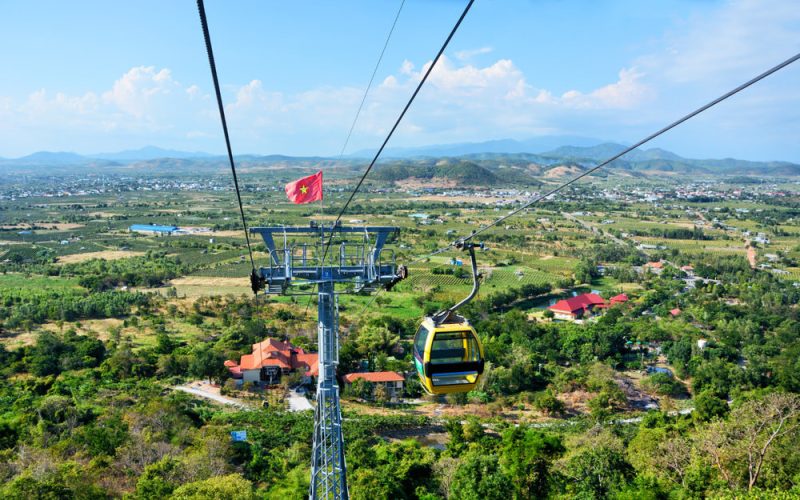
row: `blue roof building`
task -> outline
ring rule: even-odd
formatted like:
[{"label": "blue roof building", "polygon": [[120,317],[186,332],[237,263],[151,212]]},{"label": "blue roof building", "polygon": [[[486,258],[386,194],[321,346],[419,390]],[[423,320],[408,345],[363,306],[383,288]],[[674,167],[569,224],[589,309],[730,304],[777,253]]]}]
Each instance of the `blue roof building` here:
[{"label": "blue roof building", "polygon": [[176,226],[152,225],[142,224],[135,224],[130,226],[129,230],[133,232],[151,233],[160,234],[166,234],[168,235],[178,231],[179,228]]}]

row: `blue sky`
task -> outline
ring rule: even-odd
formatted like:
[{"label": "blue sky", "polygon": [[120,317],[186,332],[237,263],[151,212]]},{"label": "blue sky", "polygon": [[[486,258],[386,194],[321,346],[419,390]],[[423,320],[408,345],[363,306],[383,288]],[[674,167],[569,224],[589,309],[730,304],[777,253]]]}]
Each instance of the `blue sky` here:
[{"label": "blue sky", "polygon": [[[612,1],[478,0],[389,147],[556,135],[577,135],[630,143],[800,50],[800,12],[794,0]],[[146,145],[221,153],[224,149],[195,3],[191,1],[82,2],[26,2],[0,0],[0,68],[0,157],[14,157],[45,149],[92,153],[138,148]],[[291,2],[207,0],[207,10],[235,153],[338,154],[400,1],[388,0]],[[796,64],[652,144],[688,156],[800,161],[800,65]],[[377,147],[465,4],[462,0],[407,0],[348,151]]]}]

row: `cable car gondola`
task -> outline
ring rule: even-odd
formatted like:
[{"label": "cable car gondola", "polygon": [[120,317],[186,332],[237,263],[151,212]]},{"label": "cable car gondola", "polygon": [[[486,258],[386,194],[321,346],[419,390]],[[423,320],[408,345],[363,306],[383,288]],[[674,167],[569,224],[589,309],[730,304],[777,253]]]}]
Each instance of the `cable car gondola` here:
[{"label": "cable car gondola", "polygon": [[413,351],[415,364],[421,384],[427,393],[435,395],[470,391],[475,388],[484,370],[484,354],[482,345],[475,330],[465,318],[455,313],[458,308],[466,304],[476,296],[479,286],[476,258],[474,249],[480,245],[462,242],[461,247],[469,251],[471,261],[473,284],[472,292],[464,299],[450,308],[425,318],[415,335]]}]

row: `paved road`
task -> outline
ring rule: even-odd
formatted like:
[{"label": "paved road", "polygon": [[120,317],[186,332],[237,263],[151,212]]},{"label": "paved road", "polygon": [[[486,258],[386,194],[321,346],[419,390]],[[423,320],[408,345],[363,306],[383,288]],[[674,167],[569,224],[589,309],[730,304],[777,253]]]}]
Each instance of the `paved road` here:
[{"label": "paved road", "polygon": [[287,399],[289,406],[289,411],[296,412],[312,410],[314,409],[312,405],[304,395],[300,394],[293,390],[290,390]]},{"label": "paved road", "polygon": [[251,409],[246,405],[238,401],[204,390],[188,386],[176,386],[175,389],[184,392],[203,398],[212,400],[221,404],[226,405],[234,406],[241,409]]}]

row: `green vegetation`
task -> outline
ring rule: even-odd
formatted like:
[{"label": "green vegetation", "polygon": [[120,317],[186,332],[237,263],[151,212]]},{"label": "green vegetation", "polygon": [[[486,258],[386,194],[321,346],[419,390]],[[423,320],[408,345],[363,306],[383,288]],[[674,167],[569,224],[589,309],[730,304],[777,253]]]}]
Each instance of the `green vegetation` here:
[{"label": "green vegetation", "polygon": [[[728,189],[747,191],[747,199],[686,200],[672,183],[659,184],[660,202],[610,201],[598,191],[612,185],[620,197],[646,187],[642,181],[594,179],[595,186],[576,186],[559,202],[547,202],[482,235],[488,249],[479,253],[482,282],[479,297],[461,311],[476,326],[487,353],[485,374],[475,391],[439,399],[426,398],[413,375],[407,379],[401,403],[392,402],[369,383],[355,383],[343,391],[349,489],[353,499],[409,498],[789,498],[799,495],[800,461],[800,289],[795,283],[800,255],[797,194],[770,198],[762,184],[735,184]],[[251,345],[267,337],[286,338],[309,352],[317,347],[314,297],[248,297],[249,263],[231,194],[213,188],[197,191],[122,191],[109,195],[10,198],[0,206],[7,229],[0,231],[0,492],[1,498],[305,498],[308,490],[313,414],[287,412],[284,401],[287,387],[300,382],[297,374],[267,391],[236,389],[223,362],[251,353]],[[378,191],[359,198],[346,217],[403,229],[389,244],[401,263],[411,263],[410,278],[378,296],[341,295],[340,372],[389,370],[414,374],[410,345],[420,317],[446,306],[466,294],[472,284],[457,252],[416,259],[506,213],[516,196],[463,187],[480,184],[537,186],[524,170],[529,158],[510,158],[507,170],[478,157],[465,161],[385,164],[376,169]],[[307,224],[319,208],[286,204],[279,185],[295,173],[244,174],[245,202],[251,224]],[[555,320],[546,307],[556,300],[595,289],[607,299],[624,291],[630,299],[577,323]],[[218,405],[172,389],[187,382],[210,381],[252,408],[246,411]],[[449,201],[437,190],[386,190],[387,181],[452,177],[466,190]],[[150,222],[208,228],[211,232],[156,238],[126,232],[129,224]],[[755,269],[746,258],[745,230],[771,240],[755,245]],[[333,190],[322,216],[331,217],[346,193]],[[663,260],[660,272],[642,272],[643,263]],[[230,431],[247,431],[247,442],[232,442]],[[257,263],[268,262],[260,241],[255,241]],[[509,207],[493,206],[496,198],[508,199]]]}]

